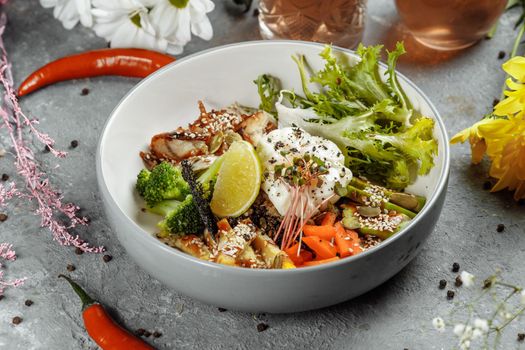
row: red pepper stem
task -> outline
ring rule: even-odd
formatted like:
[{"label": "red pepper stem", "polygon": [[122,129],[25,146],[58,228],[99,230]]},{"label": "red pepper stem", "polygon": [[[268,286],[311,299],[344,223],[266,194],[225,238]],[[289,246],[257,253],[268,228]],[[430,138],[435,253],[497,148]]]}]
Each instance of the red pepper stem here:
[{"label": "red pepper stem", "polygon": [[96,301],[89,296],[79,285],[70,278],[69,277],[62,274],[61,274],[57,277],[60,277],[66,279],[73,289],[77,295],[78,295],[82,302],[82,310],[84,310],[91,305],[96,303]]}]

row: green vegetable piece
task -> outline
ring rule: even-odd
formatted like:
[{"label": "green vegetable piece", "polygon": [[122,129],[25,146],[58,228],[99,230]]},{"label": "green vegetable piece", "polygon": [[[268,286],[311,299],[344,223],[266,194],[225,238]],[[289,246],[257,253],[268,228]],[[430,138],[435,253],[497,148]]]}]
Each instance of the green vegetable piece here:
[{"label": "green vegetable piece", "polygon": [[279,79],[267,74],[262,74],[253,82],[257,85],[258,91],[261,101],[259,108],[277,117],[277,112],[275,106],[276,103],[279,98],[279,96],[281,89],[281,83]]},{"label": "green vegetable piece", "polygon": [[136,187],[138,192],[143,196],[146,202],[150,207],[164,200],[170,199],[183,200],[189,192],[189,187],[182,177],[180,169],[167,162],[163,162],[154,167],[152,171],[143,170],[138,174]]},{"label": "green vegetable piece", "polygon": [[163,231],[166,231],[172,233],[182,233],[186,234],[193,233],[201,233],[204,229],[204,225],[201,219],[192,195],[190,194],[181,202],[173,201],[163,202],[157,207],[150,208],[154,212],[165,214],[165,219],[158,223],[158,227]]}]

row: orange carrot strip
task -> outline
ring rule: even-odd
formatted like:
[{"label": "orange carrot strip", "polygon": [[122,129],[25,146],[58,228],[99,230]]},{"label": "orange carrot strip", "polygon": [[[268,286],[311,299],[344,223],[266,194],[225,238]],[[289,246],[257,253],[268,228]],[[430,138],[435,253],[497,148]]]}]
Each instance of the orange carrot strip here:
[{"label": "orange carrot strip", "polygon": [[[297,255],[300,244],[296,243],[289,248],[284,250],[285,252],[294,263],[296,266],[301,265],[303,264],[304,260],[301,254]],[[299,252],[302,253],[302,252],[303,251]]]},{"label": "orange carrot strip", "polygon": [[221,220],[217,223],[217,225],[219,230],[222,231],[230,231],[232,229],[227,219],[225,218]]},{"label": "orange carrot strip", "polygon": [[341,258],[337,257],[333,257],[331,258],[320,260],[315,260],[309,261],[304,263],[303,266],[314,266],[323,264],[339,260]]},{"label": "orange carrot strip", "polygon": [[333,226],[335,222],[336,218],[336,214],[331,212],[327,212],[323,218],[321,224],[323,226]]},{"label": "orange carrot strip", "polygon": [[303,227],[303,231],[306,237],[307,236],[316,236],[322,239],[327,240],[331,240],[335,235],[335,230],[333,226],[328,226],[326,225],[322,226],[308,225],[304,225]]},{"label": "orange carrot strip", "polygon": [[354,254],[354,245],[355,239],[353,239],[352,235],[347,232],[341,224],[340,222],[335,224],[335,240],[340,257],[342,258],[350,256]]},{"label": "orange carrot strip", "polygon": [[337,252],[337,248],[329,242],[320,238],[317,236],[306,236],[308,237],[303,237],[302,241],[311,249],[316,253],[316,258],[321,259],[327,259],[335,257]]},{"label": "orange carrot strip", "polygon": [[313,254],[311,252],[304,249],[303,248],[300,252],[300,256],[302,257],[303,261],[303,263],[306,262],[313,260]]}]

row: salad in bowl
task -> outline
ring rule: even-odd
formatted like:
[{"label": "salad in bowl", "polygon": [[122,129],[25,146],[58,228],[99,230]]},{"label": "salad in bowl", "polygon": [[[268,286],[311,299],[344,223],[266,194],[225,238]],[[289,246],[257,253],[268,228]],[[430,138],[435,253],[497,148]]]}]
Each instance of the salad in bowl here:
[{"label": "salad in bowl", "polygon": [[299,54],[293,55],[302,88],[297,91],[283,84],[279,76],[264,73],[254,78],[260,101],[257,107],[236,103],[211,110],[201,101],[195,101],[200,113],[190,124],[152,135],[148,148],[139,153],[145,167],[138,173],[133,191],[142,198],[142,211],[156,220],[155,237],[168,246],[200,259],[226,265],[255,269],[294,269],[326,264],[358,255],[379,245],[398,233],[412,221],[425,206],[426,199],[423,194],[406,190],[420,177],[428,175],[434,166],[438,151],[438,142],[435,136],[435,120],[424,115],[414,107],[400,83],[395,68],[398,57],[405,52],[401,43],[389,53],[383,80],[379,61],[381,46],[358,47],[358,61],[350,62],[347,55],[335,52],[327,45],[320,54],[324,65],[315,71],[309,64],[309,58]]}]

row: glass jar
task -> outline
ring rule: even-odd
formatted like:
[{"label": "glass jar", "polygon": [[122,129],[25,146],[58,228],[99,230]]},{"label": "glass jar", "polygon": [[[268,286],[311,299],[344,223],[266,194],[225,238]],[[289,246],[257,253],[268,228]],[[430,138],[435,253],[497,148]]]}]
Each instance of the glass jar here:
[{"label": "glass jar", "polygon": [[429,47],[440,50],[454,50],[471,46],[485,36],[496,22],[506,7],[507,0],[396,0],[396,5],[403,23],[419,42]]},{"label": "glass jar", "polygon": [[364,27],[364,20],[366,5],[366,0],[259,0],[259,24],[262,37],[266,39],[289,39],[331,43],[338,46],[349,48],[355,47],[361,40]]}]

